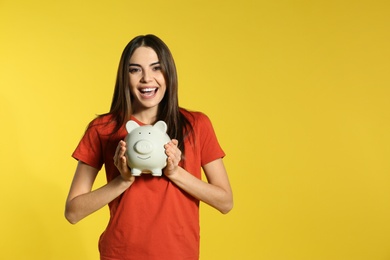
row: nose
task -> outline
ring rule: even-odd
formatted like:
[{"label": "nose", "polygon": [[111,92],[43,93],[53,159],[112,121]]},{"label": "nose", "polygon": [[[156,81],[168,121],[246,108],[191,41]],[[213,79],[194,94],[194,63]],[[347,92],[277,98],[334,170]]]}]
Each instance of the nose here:
[{"label": "nose", "polygon": [[152,79],[151,73],[147,70],[145,70],[143,71],[142,80],[141,78],[142,82],[150,82]]},{"label": "nose", "polygon": [[153,151],[153,147],[152,143],[146,140],[141,140],[137,142],[134,147],[135,151],[141,154],[147,154],[152,152]]}]

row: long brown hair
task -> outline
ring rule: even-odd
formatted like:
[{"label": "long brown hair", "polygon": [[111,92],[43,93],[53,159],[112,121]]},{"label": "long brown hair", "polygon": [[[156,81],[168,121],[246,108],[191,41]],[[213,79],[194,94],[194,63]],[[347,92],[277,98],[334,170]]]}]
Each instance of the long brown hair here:
[{"label": "long brown hair", "polygon": [[113,132],[116,132],[129,120],[132,113],[132,97],[129,86],[129,61],[135,50],[141,46],[152,48],[157,54],[165,80],[167,87],[166,92],[158,108],[157,120],[161,120],[165,121],[168,127],[167,133],[170,137],[179,140],[179,147],[184,153],[184,138],[192,132],[192,127],[188,120],[180,111],[178,100],[178,81],[175,63],[172,55],[167,45],[161,39],[154,35],[149,34],[134,37],[127,45],[123,51],[118,68],[116,82],[110,110],[109,114],[111,114],[116,124]]}]

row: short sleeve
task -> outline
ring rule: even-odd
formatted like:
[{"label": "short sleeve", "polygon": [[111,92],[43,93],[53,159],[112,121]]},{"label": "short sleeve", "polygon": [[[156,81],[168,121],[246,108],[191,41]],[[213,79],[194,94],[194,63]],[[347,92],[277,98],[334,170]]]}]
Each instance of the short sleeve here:
[{"label": "short sleeve", "polygon": [[225,154],[219,143],[215,133],[214,129],[210,120],[206,115],[202,113],[198,113],[197,124],[197,129],[200,143],[201,155],[201,164],[202,166],[210,162],[220,158],[224,158]]},{"label": "short sleeve", "polygon": [[90,124],[72,155],[72,157],[85,163],[95,168],[101,170],[103,163],[103,157],[102,144],[100,136],[98,131],[98,127],[91,122]]}]

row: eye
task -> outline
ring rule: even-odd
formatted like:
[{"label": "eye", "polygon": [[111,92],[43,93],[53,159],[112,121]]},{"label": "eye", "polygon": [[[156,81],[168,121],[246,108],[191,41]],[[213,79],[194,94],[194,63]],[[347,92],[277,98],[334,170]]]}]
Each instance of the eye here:
[{"label": "eye", "polygon": [[152,68],[154,72],[155,71],[161,71],[161,66],[156,66]]},{"label": "eye", "polygon": [[134,67],[130,67],[129,69],[129,73],[133,74],[141,71],[139,70],[141,69]]}]

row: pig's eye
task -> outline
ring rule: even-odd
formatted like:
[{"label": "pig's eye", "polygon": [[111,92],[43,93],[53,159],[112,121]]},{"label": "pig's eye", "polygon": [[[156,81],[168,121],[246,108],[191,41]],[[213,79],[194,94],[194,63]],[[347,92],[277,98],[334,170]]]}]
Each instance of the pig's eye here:
[{"label": "pig's eye", "polygon": [[148,133],[151,134],[151,132]]}]

